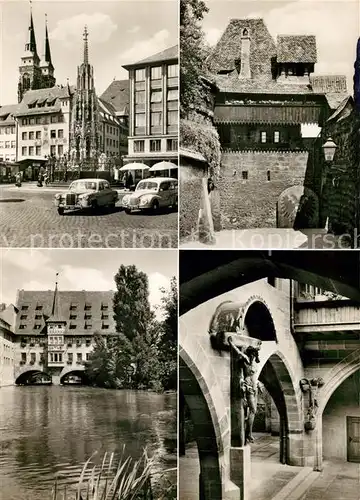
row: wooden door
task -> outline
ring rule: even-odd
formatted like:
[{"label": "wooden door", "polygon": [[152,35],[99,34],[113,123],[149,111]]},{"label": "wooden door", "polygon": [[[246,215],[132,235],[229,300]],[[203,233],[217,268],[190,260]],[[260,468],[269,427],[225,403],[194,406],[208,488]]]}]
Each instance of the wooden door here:
[{"label": "wooden door", "polygon": [[347,419],[347,460],[350,462],[355,462],[360,463],[360,417],[354,417],[348,416]]}]

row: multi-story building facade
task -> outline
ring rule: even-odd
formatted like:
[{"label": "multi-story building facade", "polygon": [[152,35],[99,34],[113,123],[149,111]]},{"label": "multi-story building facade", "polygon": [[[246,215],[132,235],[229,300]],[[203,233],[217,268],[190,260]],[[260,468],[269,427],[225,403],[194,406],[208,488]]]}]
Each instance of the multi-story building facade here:
[{"label": "multi-story building facade", "polygon": [[16,305],[18,311],[15,327],[16,356],[15,361],[15,378],[19,383],[19,377],[25,380],[29,372],[35,371],[46,374],[52,378],[53,383],[60,383],[65,375],[82,371],[93,347],[93,335],[98,333],[105,337],[117,335],[113,318],[113,292],[59,291],[56,286],[55,291],[32,291],[18,290]]},{"label": "multi-story building facade", "polygon": [[[25,45],[25,54],[22,58],[19,68],[19,104],[0,107],[0,159],[5,162],[19,162],[24,180],[37,179],[40,168],[48,168],[51,178],[62,178],[67,170],[78,165],[91,157],[94,169],[110,171],[115,164],[121,163],[121,158],[127,151],[128,119],[128,85],[125,97],[121,96],[121,108],[117,109],[103,97],[96,97],[93,79],[93,67],[89,64],[87,33],[84,39],[84,60],[78,68],[77,86],[63,85],[55,85],[54,70],[51,54],[47,26],[45,30],[45,53],[42,62],[38,56],[32,15],[31,14],[28,39]],[[6,176],[9,170],[2,166],[2,176]],[[82,115],[80,110],[86,103],[86,112]],[[116,95],[114,103],[119,101]],[[114,94],[114,86],[110,92]]]},{"label": "multi-story building facade", "polygon": [[[0,107],[0,162],[15,162],[17,157],[16,153],[17,147],[17,143],[16,122],[14,116],[16,112],[18,105],[6,105]],[[2,176],[6,175],[6,173],[2,172]]]},{"label": "multi-story building facade", "polygon": [[178,47],[174,46],[161,52],[133,64],[122,66],[129,71],[130,87],[130,114],[128,155],[125,162],[142,162],[150,166],[162,160],[167,160],[177,164],[178,148]]},{"label": "multi-story building facade", "polygon": [[[315,140],[319,130],[347,95],[346,76],[315,75],[317,59],[316,37],[309,35],[281,35],[274,39],[262,19],[232,19],[226,28],[207,60],[209,75],[214,85],[215,102],[211,113],[220,138],[221,158],[216,174],[215,184],[220,195],[221,229],[231,229],[276,227],[278,223],[277,215],[285,217],[292,205],[291,196],[286,196],[285,209],[280,202],[281,196],[288,188],[295,188],[291,194],[297,199],[293,206],[299,205],[304,186],[309,187],[305,218],[315,225],[319,222],[317,198],[321,197],[322,181],[322,172],[314,159]],[[292,227],[293,219],[285,222],[283,227]]]},{"label": "multi-story building facade", "polygon": [[0,387],[14,384],[15,353],[15,335],[14,333],[15,321],[17,310],[13,305],[5,306],[5,304],[1,304],[0,307]]}]

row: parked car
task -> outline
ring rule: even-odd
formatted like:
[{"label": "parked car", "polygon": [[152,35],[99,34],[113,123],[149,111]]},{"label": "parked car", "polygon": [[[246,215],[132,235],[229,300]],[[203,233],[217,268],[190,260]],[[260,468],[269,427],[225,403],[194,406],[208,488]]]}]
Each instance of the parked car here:
[{"label": "parked car", "polygon": [[170,206],[177,209],[178,201],[178,180],[174,178],[157,177],[159,178],[150,178],[142,180],[138,183],[134,192],[123,196],[122,205],[125,209],[126,213],[130,213],[135,210],[142,210],[140,211],[151,210],[156,213],[161,208]]},{"label": "parked car", "polygon": [[67,192],[55,194],[55,205],[60,215],[63,215],[65,210],[80,210],[86,208],[90,208],[95,210],[101,207],[105,207],[114,208],[118,198],[118,192],[110,187],[109,181],[102,179],[93,179],[80,179],[72,182]]}]

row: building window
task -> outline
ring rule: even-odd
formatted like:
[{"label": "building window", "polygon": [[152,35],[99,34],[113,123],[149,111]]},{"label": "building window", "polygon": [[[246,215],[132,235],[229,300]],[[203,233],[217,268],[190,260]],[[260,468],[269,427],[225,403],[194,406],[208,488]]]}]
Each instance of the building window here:
[{"label": "building window", "polygon": [[42,315],[40,315],[36,314],[35,316],[35,320],[38,320],[42,318]]},{"label": "building window", "polygon": [[109,325],[107,324],[102,324],[102,329],[109,329]]},{"label": "building window", "polygon": [[178,101],[179,93],[178,94],[178,89],[169,89],[167,93],[167,100],[170,101]]},{"label": "building window", "polygon": [[30,356],[30,363],[34,364],[36,361],[36,355],[35,353],[31,353]]},{"label": "building window", "polygon": [[70,310],[77,310],[77,305],[72,304],[70,307]]},{"label": "building window", "polygon": [[92,307],[90,303],[85,303],[84,310],[86,311],[91,310],[91,306]]},{"label": "building window", "polygon": [[151,103],[158,103],[162,101],[162,90],[155,90],[151,92]]},{"label": "building window", "polygon": [[271,179],[271,174],[269,169],[267,172],[267,181],[270,181]]},{"label": "building window", "polygon": [[15,128],[13,125],[11,128],[11,134],[15,134]]},{"label": "building window", "polygon": [[162,75],[162,67],[160,66],[156,67],[152,67],[151,70],[151,80],[157,80],[161,79]]},{"label": "building window", "polygon": [[27,140],[27,132],[22,132],[22,140]]},{"label": "building window", "polygon": [[10,141],[5,141],[5,148],[10,149]]},{"label": "building window", "polygon": [[87,330],[91,329],[92,328],[92,324],[88,323],[85,323],[84,329]]},{"label": "building window", "polygon": [[35,123],[35,119],[34,118],[30,118],[29,123],[30,125],[34,125]]},{"label": "building window", "polygon": [[144,147],[145,141],[143,140],[138,140],[134,141],[134,151],[135,153],[144,152]]},{"label": "building window", "polygon": [[145,127],[145,114],[143,113],[139,114],[139,113],[135,115],[135,127]]},{"label": "building window", "polygon": [[143,69],[137,69],[135,72],[135,81],[137,82],[146,80],[145,79],[145,68],[141,68]]},{"label": "building window", "polygon": [[34,131],[30,131],[32,132],[29,132],[29,140],[34,140],[35,135]]},{"label": "building window", "polygon": [[41,131],[36,131],[36,139],[41,139]]},{"label": "building window", "polygon": [[42,122],[41,117],[36,117],[36,124],[41,124]]},{"label": "building window", "polygon": [[264,131],[262,131],[261,134],[261,143],[266,143],[267,139],[267,133]]},{"label": "building window", "polygon": [[58,123],[59,119],[58,121],[58,116],[51,116],[51,123]]},{"label": "building window", "polygon": [[77,362],[82,362],[82,353],[77,353]]},{"label": "building window", "polygon": [[55,139],[56,137],[56,130],[51,130],[50,133],[50,137],[51,139]]},{"label": "building window", "polygon": [[28,124],[28,120],[25,118],[23,119],[22,120],[22,125],[27,125]]},{"label": "building window", "polygon": [[21,310],[26,310],[26,312],[29,308],[29,306],[27,305],[23,305],[21,308]]},{"label": "building window", "polygon": [[34,154],[34,146],[29,146],[29,156],[33,156]]},{"label": "building window", "polygon": [[37,305],[35,310],[38,311],[43,309],[43,306],[41,305]]},{"label": "building window", "polygon": [[156,152],[161,151],[161,140],[150,140],[150,151],[152,152]]},{"label": "building window", "polygon": [[21,361],[24,363],[26,363],[26,359],[27,357],[25,352],[22,352],[21,355]]},{"label": "building window", "polygon": [[63,129],[59,129],[58,132],[58,138],[63,138]]},{"label": "building window", "polygon": [[178,123],[178,111],[168,111],[167,116],[167,122],[169,126],[177,125]]},{"label": "building window", "polygon": [[20,324],[19,329],[26,329],[27,325],[25,324]]},{"label": "building window", "polygon": [[84,317],[84,319],[91,319],[92,318],[92,314],[85,314]]},{"label": "building window", "polygon": [[177,151],[178,149],[178,140],[176,139],[167,139],[167,151]]},{"label": "building window", "polygon": [[68,360],[69,364],[72,364],[73,360],[73,353],[68,353]]},{"label": "building window", "polygon": [[77,328],[77,325],[72,324],[71,323],[69,328],[73,330]]},{"label": "building window", "polygon": [[167,76],[170,78],[178,77],[178,64],[174,64],[172,65],[168,65],[167,68]]},{"label": "building window", "polygon": [[22,150],[22,156],[27,156],[27,147],[24,147],[23,145]]},{"label": "building window", "polygon": [[69,319],[72,320],[76,320],[77,319],[77,315],[71,314],[70,315]]},{"label": "building window", "polygon": [[36,146],[36,156],[41,156],[41,146]]},{"label": "building window", "polygon": [[162,113],[160,112],[152,112],[151,115],[151,125],[152,127],[161,126],[162,120]]},{"label": "building window", "polygon": [[279,143],[280,141],[280,133],[279,131],[275,131],[274,134],[274,143]]},{"label": "building window", "polygon": [[101,309],[102,311],[105,310],[107,311],[108,309],[108,305],[106,304],[102,304]]},{"label": "building window", "polygon": [[26,320],[27,319],[27,315],[21,315],[20,318],[22,320]]},{"label": "building window", "polygon": [[41,329],[41,324],[35,324],[34,327],[35,330],[40,329]]},{"label": "building window", "polygon": [[16,142],[15,141],[11,141],[11,148],[15,148],[16,146]]},{"label": "building window", "polygon": [[55,145],[51,145],[50,148],[50,154],[53,156],[57,155],[56,154],[56,147]]},{"label": "building window", "polygon": [[242,171],[242,179],[244,180],[248,180],[248,171]]},{"label": "building window", "polygon": [[58,156],[62,156],[63,154],[63,145],[58,145]]},{"label": "building window", "polygon": [[86,341],[86,347],[90,347],[91,343],[91,339],[86,339],[85,343]]}]

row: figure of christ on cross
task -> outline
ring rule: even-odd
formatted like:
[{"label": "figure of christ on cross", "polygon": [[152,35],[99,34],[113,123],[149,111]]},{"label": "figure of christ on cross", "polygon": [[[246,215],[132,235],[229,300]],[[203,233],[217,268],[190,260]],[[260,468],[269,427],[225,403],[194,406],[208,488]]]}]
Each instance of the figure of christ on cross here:
[{"label": "figure of christ on cross", "polygon": [[253,425],[257,407],[257,370],[254,363],[259,363],[259,351],[261,343],[260,340],[257,347],[249,346],[243,351],[234,344],[232,337],[229,337],[228,340],[231,350],[232,359],[234,360],[232,374],[234,378],[233,383],[235,384],[234,399],[232,402],[235,408],[235,412],[238,428],[236,432],[240,441],[240,446],[245,445],[254,441],[252,433]]}]

